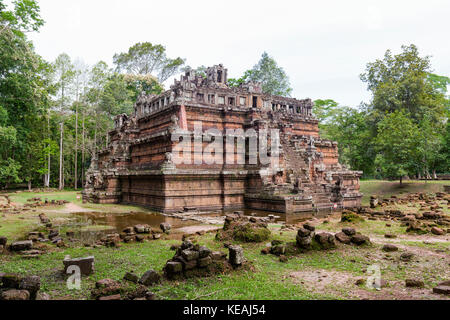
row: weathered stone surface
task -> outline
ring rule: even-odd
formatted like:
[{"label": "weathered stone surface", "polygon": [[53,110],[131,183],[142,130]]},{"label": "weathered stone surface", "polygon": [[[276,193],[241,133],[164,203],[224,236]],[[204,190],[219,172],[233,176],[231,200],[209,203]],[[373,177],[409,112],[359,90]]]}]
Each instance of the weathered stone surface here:
[{"label": "weathered stone surface", "polygon": [[15,242],[10,245],[10,250],[13,251],[17,252],[18,251],[30,250],[32,248],[33,244],[34,243],[30,240],[25,240],[27,241],[19,241]]},{"label": "weathered stone surface", "polygon": [[311,233],[311,231],[307,229],[303,228],[299,228],[298,231],[298,235],[301,237],[306,237],[310,235]]},{"label": "weathered stone surface", "polygon": [[327,233],[318,233],[316,234],[315,234],[314,238],[317,243],[319,243],[322,248],[326,249],[335,247],[335,239],[333,234]]},{"label": "weathered stone surface", "polygon": [[443,285],[439,285],[439,286],[433,288],[433,293],[441,294],[450,295],[450,286]]},{"label": "weathered stone surface", "polygon": [[106,279],[102,279],[97,281],[95,285],[96,289],[102,289],[110,287],[119,287],[121,286],[119,282],[115,280],[107,278]]},{"label": "weathered stone surface", "polygon": [[165,270],[168,274],[175,274],[179,273],[183,271],[183,267],[182,263],[178,262],[170,261],[166,263]]},{"label": "weathered stone surface", "polygon": [[345,234],[350,237],[356,234],[356,230],[355,229],[350,227],[345,227],[347,228],[343,228],[342,231]]},{"label": "weathered stone surface", "polygon": [[315,226],[311,223],[305,223],[304,225],[303,223],[303,228],[312,232],[315,231]]},{"label": "weathered stone surface", "polygon": [[424,286],[424,282],[422,280],[412,279],[406,279],[405,282],[405,286],[408,287],[412,287],[423,288]]},{"label": "weathered stone surface", "polygon": [[121,300],[121,296],[120,294],[116,294],[114,295],[99,297],[98,300],[103,301],[110,301]]},{"label": "weathered stone surface", "polygon": [[401,260],[407,262],[411,261],[411,260],[414,256],[415,255],[411,252],[405,252],[401,254],[400,259]]},{"label": "weathered stone surface", "polygon": [[83,258],[79,258],[71,259],[71,257],[67,255],[63,261],[64,267],[64,273],[67,273],[67,269],[71,266],[78,266],[82,275],[89,275],[93,273],[94,271],[94,263],[95,259],[94,256],[91,256]]},{"label": "weathered stone surface", "polygon": [[360,234],[355,234],[355,235],[351,237],[351,242],[357,245],[359,245],[368,244],[370,241],[368,237]]},{"label": "weathered stone surface", "polygon": [[195,260],[199,258],[199,252],[197,251],[192,250],[188,249],[186,249],[181,252],[182,256],[186,261],[190,261]]},{"label": "weathered stone surface", "polygon": [[139,277],[133,272],[127,272],[124,276],[123,280],[129,281],[134,283],[138,283],[139,279]]},{"label": "weathered stone surface", "polygon": [[286,251],[286,245],[282,244],[278,244],[280,245],[273,246],[270,248],[270,252],[275,255],[280,256],[280,255],[284,255]]},{"label": "weathered stone surface", "polygon": [[150,286],[154,284],[159,283],[161,279],[161,277],[156,271],[152,270],[148,270],[148,271],[144,273],[144,275],[140,278],[139,283],[140,283],[146,286]]},{"label": "weathered stone surface", "polygon": [[198,267],[206,267],[212,263],[212,258],[209,256],[206,257],[198,259]]},{"label": "weathered stone surface", "polygon": [[0,245],[5,246],[6,246],[7,242],[7,238],[2,236],[0,238]]},{"label": "weathered stone surface", "polygon": [[203,258],[207,257],[211,255],[211,250],[205,246],[200,246],[198,251],[199,253],[199,258]]},{"label": "weathered stone surface", "polygon": [[382,248],[383,251],[387,252],[391,252],[398,251],[398,247],[392,244],[385,244]]},{"label": "weathered stone surface", "polygon": [[235,266],[239,266],[243,264],[244,260],[243,248],[240,246],[236,245],[232,245],[228,247],[229,251],[229,261],[231,265]]},{"label": "weathered stone surface", "polygon": [[23,290],[11,289],[12,290],[7,290],[2,292],[0,296],[0,300],[30,300],[30,294],[27,290]]},{"label": "weathered stone surface", "polygon": [[151,232],[151,230],[150,226],[146,225],[139,224],[141,225],[135,225],[134,227],[134,231],[138,234],[147,234]]},{"label": "weathered stone surface", "polygon": [[434,227],[431,229],[431,233],[435,234],[436,235],[445,235],[446,233],[445,231],[440,228],[436,227]]},{"label": "weathered stone surface", "polygon": [[40,289],[41,282],[39,276],[24,276],[20,281],[18,289],[25,290],[29,292],[31,300],[35,300],[38,292]]},{"label": "weathered stone surface", "polygon": [[226,259],[227,255],[226,253],[218,251],[216,251],[211,253],[211,258],[214,260],[221,260]]},{"label": "weathered stone surface", "polygon": [[351,242],[351,238],[343,232],[340,232],[335,234],[335,238],[340,242],[346,244],[350,244]]},{"label": "weathered stone surface", "polygon": [[162,223],[160,225],[161,230],[165,233],[171,230],[171,224],[166,222]]}]

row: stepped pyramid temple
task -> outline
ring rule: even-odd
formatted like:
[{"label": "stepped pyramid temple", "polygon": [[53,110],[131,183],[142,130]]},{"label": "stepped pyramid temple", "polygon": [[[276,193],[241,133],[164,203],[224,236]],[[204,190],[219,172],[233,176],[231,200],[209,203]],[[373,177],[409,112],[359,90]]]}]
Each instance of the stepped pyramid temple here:
[{"label": "stepped pyramid temple", "polygon": [[[336,142],[324,140],[319,137],[318,121],[312,114],[313,102],[309,99],[304,100],[264,94],[259,83],[246,83],[236,87],[228,87],[227,82],[227,70],[221,64],[207,69],[206,76],[188,71],[165,92],[160,95],[139,96],[132,115],[121,114],[115,118],[115,129],[109,132],[109,146],[95,156],[87,173],[83,200],[99,203],[122,203],[142,205],[158,211],[170,213],[195,209],[202,211],[236,209],[254,209],[299,215],[348,207],[359,207],[362,195],[359,191],[359,179],[362,172],[350,171],[338,162],[338,146]],[[260,140],[265,131],[267,139],[266,148]],[[184,161],[175,161],[176,152]],[[211,152],[211,143],[218,147]],[[232,143],[226,144],[228,138]]]}]

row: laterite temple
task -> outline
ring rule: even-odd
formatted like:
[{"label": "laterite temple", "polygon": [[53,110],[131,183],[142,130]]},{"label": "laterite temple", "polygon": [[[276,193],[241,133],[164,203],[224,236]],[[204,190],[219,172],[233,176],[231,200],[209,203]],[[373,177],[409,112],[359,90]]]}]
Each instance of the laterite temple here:
[{"label": "laterite temple", "polygon": [[[359,179],[362,173],[349,170],[338,162],[338,146],[336,142],[324,140],[319,137],[318,121],[312,114],[313,102],[309,99],[304,100],[264,94],[259,83],[250,82],[234,88],[227,86],[227,70],[221,64],[207,69],[206,77],[189,70],[165,92],[159,96],[152,95],[139,97],[132,115],[120,115],[115,118],[115,129],[109,132],[109,146],[95,157],[87,173],[85,189],[83,193],[84,200],[100,203],[126,203],[142,205],[163,212],[176,212],[196,208],[202,211],[228,209],[251,209],[298,214],[332,210],[334,208],[355,207],[360,206],[362,196],[359,190]],[[257,132],[263,129],[278,129],[280,137],[279,166],[246,163],[242,164],[174,164],[172,153],[178,142],[171,139],[172,134],[178,130],[194,131],[194,123],[201,121],[203,129],[216,128],[225,133],[226,129],[253,129]],[[240,155],[236,149],[236,157],[248,157],[248,148]]]}]

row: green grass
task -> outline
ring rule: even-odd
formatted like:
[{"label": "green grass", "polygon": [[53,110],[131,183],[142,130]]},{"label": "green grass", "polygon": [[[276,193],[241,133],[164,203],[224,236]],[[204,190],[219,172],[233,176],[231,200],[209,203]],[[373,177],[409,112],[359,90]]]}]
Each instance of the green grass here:
[{"label": "green grass", "polygon": [[81,200],[76,200],[77,192],[73,191],[59,191],[50,193],[40,192],[37,193],[24,191],[22,192],[8,194],[12,202],[19,203],[23,204],[29,202],[26,200],[33,198],[41,198],[43,202],[45,199],[52,200],[66,200],[72,202],[81,202]]}]

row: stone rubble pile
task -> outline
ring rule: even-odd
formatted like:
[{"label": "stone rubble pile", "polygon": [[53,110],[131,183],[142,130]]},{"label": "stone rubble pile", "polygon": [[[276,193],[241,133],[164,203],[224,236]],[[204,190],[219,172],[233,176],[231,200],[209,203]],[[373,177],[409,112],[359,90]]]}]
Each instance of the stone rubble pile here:
[{"label": "stone rubble pile", "polygon": [[16,274],[8,274],[0,273],[0,300],[36,300],[38,297],[38,293],[40,289],[41,282],[39,276],[23,276]]},{"label": "stone rubble pile", "polygon": [[225,218],[223,229],[218,231],[216,235],[216,239],[222,241],[228,241],[232,240],[244,242],[260,242],[268,240],[271,236],[271,232],[268,228],[268,224],[271,220],[270,218],[249,216],[251,217],[246,216],[241,212],[238,211],[233,214],[227,215]]},{"label": "stone rubble pile", "polygon": [[210,275],[216,273],[221,273],[231,269],[231,267],[237,267],[243,264],[244,261],[243,250],[240,246],[228,246],[229,252],[229,259],[227,262],[227,254],[219,251],[214,252],[206,247],[195,244],[188,240],[175,248],[176,252],[173,258],[168,261],[163,269],[164,275],[169,279],[173,279],[181,277],[188,277],[192,275]]}]

